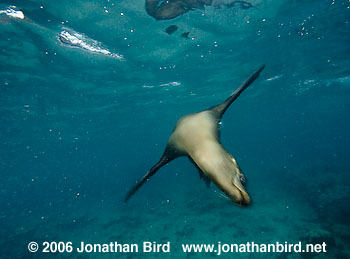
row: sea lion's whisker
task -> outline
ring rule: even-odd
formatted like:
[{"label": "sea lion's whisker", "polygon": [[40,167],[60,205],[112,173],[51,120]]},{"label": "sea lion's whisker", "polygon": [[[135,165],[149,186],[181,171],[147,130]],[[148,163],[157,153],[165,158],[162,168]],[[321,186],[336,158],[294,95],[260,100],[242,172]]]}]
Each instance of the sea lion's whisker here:
[{"label": "sea lion's whisker", "polygon": [[223,199],[230,200],[228,197],[220,193],[217,193],[217,195],[218,197]]}]

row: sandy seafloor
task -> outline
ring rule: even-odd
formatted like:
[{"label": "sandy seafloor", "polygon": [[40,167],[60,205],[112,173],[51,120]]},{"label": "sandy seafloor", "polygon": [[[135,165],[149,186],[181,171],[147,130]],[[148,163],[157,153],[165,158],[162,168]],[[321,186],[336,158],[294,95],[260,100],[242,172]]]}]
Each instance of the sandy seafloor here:
[{"label": "sandy seafloor", "polygon": [[[350,187],[349,183],[350,125],[350,1],[252,0],[253,8],[217,9],[213,7],[190,12],[171,21],[156,21],[145,13],[143,0],[57,1],[27,1],[3,0],[0,4],[0,258],[256,258],[350,258]],[[186,158],[177,159],[163,168],[126,204],[122,201],[129,187],[149,169],[160,157],[175,123],[182,115],[206,109],[224,100],[248,75],[263,64],[267,66],[255,83],[247,89],[225,114],[221,127],[221,140],[225,148],[235,157],[247,178],[247,189],[254,202],[244,209],[222,197],[214,184],[208,190],[193,166]],[[144,241],[171,242],[171,253],[88,254],[68,253],[61,254],[29,253],[26,246],[32,241],[41,242],[50,241],[103,243],[112,241],[140,244]],[[327,243],[327,253],[224,254],[217,256],[213,253],[182,253],[182,243],[214,244],[221,243],[269,243],[280,242]],[[172,35],[165,34],[165,29],[174,23],[179,29]],[[179,36],[184,32],[189,32],[189,40]]]}]

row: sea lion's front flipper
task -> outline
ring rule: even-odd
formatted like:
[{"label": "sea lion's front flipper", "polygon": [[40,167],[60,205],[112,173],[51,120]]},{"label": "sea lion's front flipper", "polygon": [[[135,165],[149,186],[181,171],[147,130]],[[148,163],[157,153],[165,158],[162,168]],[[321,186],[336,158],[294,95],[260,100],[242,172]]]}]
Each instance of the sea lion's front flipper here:
[{"label": "sea lion's front flipper", "polygon": [[201,171],[202,177],[205,183],[207,188],[210,188],[210,180],[207,175],[202,172],[204,171]]},{"label": "sea lion's front flipper", "polygon": [[210,189],[210,179],[208,177],[198,166],[190,156],[188,156],[188,157],[190,161],[197,169],[198,170],[200,179],[203,179],[208,189],[209,187]]},{"label": "sea lion's front flipper", "polygon": [[209,109],[210,110],[215,112],[218,118],[218,120],[220,120],[227,109],[239,96],[247,87],[257,79],[260,73],[265,67],[265,65],[263,65],[257,70],[248,77],[237,90],[236,90],[222,103]]},{"label": "sea lion's front flipper", "polygon": [[167,145],[167,147],[164,153],[158,163],[157,163],[143,176],[141,180],[137,181],[135,185],[129,190],[124,200],[124,202],[127,202],[133,194],[135,194],[136,191],[156,173],[160,168],[168,163],[178,157],[179,156],[176,156],[174,152],[171,152],[171,150]]}]

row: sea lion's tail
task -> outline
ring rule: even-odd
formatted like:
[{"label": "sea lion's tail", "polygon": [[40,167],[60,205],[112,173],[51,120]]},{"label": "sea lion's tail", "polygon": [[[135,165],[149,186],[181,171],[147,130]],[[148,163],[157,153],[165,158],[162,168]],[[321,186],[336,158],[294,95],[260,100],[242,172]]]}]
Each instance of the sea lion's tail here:
[{"label": "sea lion's tail", "polygon": [[236,90],[222,103],[209,109],[210,110],[215,112],[216,114],[217,112],[218,119],[221,119],[223,115],[228,108],[239,96],[248,86],[256,80],[261,72],[265,67],[265,65],[262,65],[262,66],[248,77],[237,90]]}]

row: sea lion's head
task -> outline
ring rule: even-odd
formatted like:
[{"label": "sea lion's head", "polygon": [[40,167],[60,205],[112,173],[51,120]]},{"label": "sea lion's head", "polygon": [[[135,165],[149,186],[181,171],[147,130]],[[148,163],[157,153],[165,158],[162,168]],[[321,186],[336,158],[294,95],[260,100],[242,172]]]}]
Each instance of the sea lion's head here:
[{"label": "sea lion's head", "polygon": [[250,197],[245,189],[246,181],[246,179],[244,175],[239,167],[236,162],[236,167],[233,173],[233,178],[232,182],[233,188],[230,193],[229,197],[238,205],[241,206],[245,206],[249,205],[251,201]]},{"label": "sea lion's head", "polygon": [[235,159],[231,156],[228,164],[224,167],[224,171],[217,175],[213,180],[216,185],[235,203],[240,206],[246,206],[250,204],[251,200],[245,188],[246,183],[246,179],[243,173],[237,163]]}]

